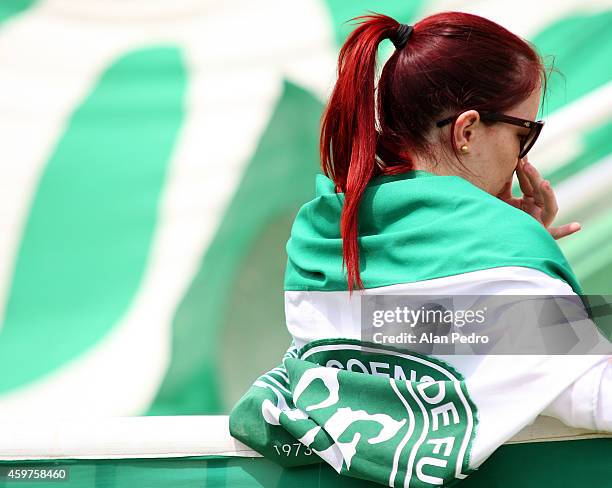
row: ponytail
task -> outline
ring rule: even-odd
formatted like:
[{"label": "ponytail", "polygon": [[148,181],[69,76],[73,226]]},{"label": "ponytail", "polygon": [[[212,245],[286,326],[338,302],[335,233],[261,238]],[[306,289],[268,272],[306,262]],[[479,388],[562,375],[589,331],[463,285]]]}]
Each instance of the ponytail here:
[{"label": "ponytail", "polygon": [[360,200],[367,185],[376,170],[377,133],[375,119],[375,81],[377,49],[380,41],[393,35],[400,25],[396,20],[381,14],[359,16],[354,19],[365,19],[349,36],[340,51],[338,65],[338,78],[322,118],[320,144],[321,163],[324,174],[334,181],[337,192],[343,192],[345,197],[341,218],[340,230],[343,241],[343,267],[347,269],[348,289],[351,294],[355,285],[360,288],[364,288],[359,272],[358,217]]}]

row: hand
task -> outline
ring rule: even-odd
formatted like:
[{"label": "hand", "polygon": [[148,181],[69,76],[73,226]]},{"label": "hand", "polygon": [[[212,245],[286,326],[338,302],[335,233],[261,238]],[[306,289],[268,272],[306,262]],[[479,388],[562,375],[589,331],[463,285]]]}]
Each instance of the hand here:
[{"label": "hand", "polygon": [[515,198],[512,194],[512,179],[506,184],[497,196],[501,200],[528,213],[537,220],[547,229],[555,240],[572,234],[580,230],[581,226],[577,221],[557,227],[550,227],[558,211],[556,198],[549,181],[543,179],[535,167],[528,163],[527,156],[519,161],[516,171],[520,187],[523,193],[523,198]]}]

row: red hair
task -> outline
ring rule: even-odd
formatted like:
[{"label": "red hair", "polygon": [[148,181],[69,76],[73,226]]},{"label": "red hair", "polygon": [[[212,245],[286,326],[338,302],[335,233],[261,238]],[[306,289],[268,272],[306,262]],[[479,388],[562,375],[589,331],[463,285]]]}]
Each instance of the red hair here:
[{"label": "red hair", "polygon": [[[389,16],[373,12],[350,20],[363,19],[348,37],[339,52],[336,82],[321,119],[320,149],[321,165],[324,174],[334,181],[337,192],[343,192],[345,197],[340,226],[343,243],[343,270],[346,265],[349,293],[355,286],[364,288],[359,272],[358,221],[359,203],[370,178],[379,174],[397,174],[413,169],[410,153],[431,157],[433,145],[426,136],[440,118],[471,109],[479,111],[505,111],[524,101],[538,86],[543,86],[546,94],[547,72],[535,46],[492,21],[476,15],[460,12],[442,12],[429,16],[414,24],[414,30],[406,45],[392,54],[382,70],[377,88],[374,83],[379,42],[392,36],[400,24]],[[457,147],[452,136],[450,143],[459,162]],[[454,132],[455,120],[450,133]]]}]

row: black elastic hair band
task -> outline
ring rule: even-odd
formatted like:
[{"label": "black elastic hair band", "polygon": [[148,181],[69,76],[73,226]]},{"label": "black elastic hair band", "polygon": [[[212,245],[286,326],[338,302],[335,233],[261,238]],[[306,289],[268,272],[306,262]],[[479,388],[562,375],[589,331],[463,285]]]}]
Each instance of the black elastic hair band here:
[{"label": "black elastic hair band", "polygon": [[404,47],[411,35],[414,29],[413,25],[404,24],[400,24],[400,25],[395,32],[390,38],[391,41],[394,45],[396,49],[400,49]]}]

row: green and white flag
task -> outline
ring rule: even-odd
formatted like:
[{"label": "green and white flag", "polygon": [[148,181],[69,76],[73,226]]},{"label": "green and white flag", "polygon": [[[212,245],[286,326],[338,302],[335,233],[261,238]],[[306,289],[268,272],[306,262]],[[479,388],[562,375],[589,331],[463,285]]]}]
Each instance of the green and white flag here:
[{"label": "green and white flag", "polygon": [[575,295],[582,293],[581,287],[565,257],[547,230],[530,215],[500,200],[457,176],[439,176],[419,170],[398,175],[377,177],[368,185],[360,206],[359,236],[365,292],[349,297],[343,270],[339,224],[344,195],[335,193],[332,180],[318,174],[316,198],[303,205],[295,219],[287,246],[288,260],[285,278],[285,314],[294,343],[283,359],[282,364],[258,378],[229,416],[232,435],[266,456],[288,467],[323,460],[340,473],[393,486],[415,487],[448,486],[476,469],[499,447],[541,414],[553,416],[572,426],[601,431],[612,431],[612,364],[610,355],[425,355],[365,341],[359,300],[368,295]]}]

